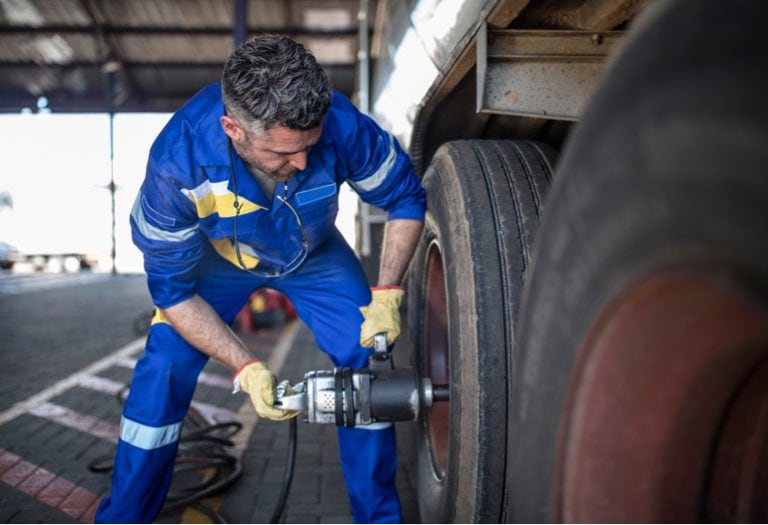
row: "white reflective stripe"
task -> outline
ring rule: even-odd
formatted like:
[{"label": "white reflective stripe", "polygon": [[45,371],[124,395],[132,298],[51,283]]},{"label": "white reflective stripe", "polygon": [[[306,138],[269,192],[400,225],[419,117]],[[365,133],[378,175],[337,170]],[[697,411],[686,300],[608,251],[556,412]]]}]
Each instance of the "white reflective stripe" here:
[{"label": "white reflective stripe", "polygon": [[365,425],[360,425],[354,427],[358,429],[371,430],[382,430],[393,426],[393,423],[389,422],[378,422]]},{"label": "white reflective stripe", "polygon": [[160,427],[153,427],[141,424],[124,417],[121,419],[120,432],[120,439],[136,447],[148,450],[156,449],[171,443],[178,441],[181,427],[181,422],[167,425]]},{"label": "white reflective stripe", "polygon": [[200,201],[209,193],[220,196],[232,193],[228,187],[228,181],[213,182],[206,180],[198,186],[192,189],[181,189],[181,192],[188,197],[192,196],[195,201]]},{"label": "white reflective stripe", "polygon": [[184,241],[194,235],[200,226],[197,225],[176,231],[169,231],[161,229],[152,225],[147,222],[141,205],[141,197],[140,193],[134,203],[131,214],[141,234],[146,238],[150,240],[176,242]]},{"label": "white reflective stripe", "polygon": [[250,256],[258,258],[259,256],[254,250],[252,247],[246,244],[239,242],[235,243],[232,244],[237,244],[241,252],[246,254]]},{"label": "white reflective stripe", "polygon": [[397,150],[394,144],[394,140],[392,136],[389,136],[390,142],[390,148],[387,156],[378,169],[374,173],[363,180],[359,181],[349,181],[351,185],[358,190],[367,191],[371,191],[377,188],[386,178],[395,163],[397,156]]}]

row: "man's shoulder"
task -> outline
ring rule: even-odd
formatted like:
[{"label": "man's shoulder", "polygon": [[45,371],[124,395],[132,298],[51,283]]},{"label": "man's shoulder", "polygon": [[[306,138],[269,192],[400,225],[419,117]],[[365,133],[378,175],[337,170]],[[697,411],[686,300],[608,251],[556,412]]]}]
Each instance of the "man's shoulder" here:
[{"label": "man's shoulder", "polygon": [[151,155],[157,160],[170,160],[177,162],[183,157],[190,161],[203,161],[211,156],[209,149],[223,141],[225,146],[225,137],[220,125],[220,118],[223,113],[223,105],[219,83],[214,83],[202,88],[174,113],[168,123],[157,137],[152,146]]},{"label": "man's shoulder", "polygon": [[327,135],[329,140],[333,142],[351,146],[350,140],[354,144],[354,138],[363,131],[360,127],[367,128],[375,128],[378,132],[378,125],[359,111],[348,98],[338,91],[334,91],[330,107],[324,121],[324,130]]},{"label": "man's shoulder", "polygon": [[220,82],[214,82],[200,89],[177,110],[174,117],[179,116],[194,122],[203,122],[207,120],[214,119],[218,122],[218,118],[224,113]]},{"label": "man's shoulder", "polygon": [[331,103],[331,111],[335,110],[350,111],[358,111],[349,99],[343,94],[337,90],[333,90],[332,94]]},{"label": "man's shoulder", "polygon": [[330,107],[326,116],[325,122],[332,121],[334,125],[341,125],[350,124],[356,121],[362,114],[346,96],[334,89]]}]

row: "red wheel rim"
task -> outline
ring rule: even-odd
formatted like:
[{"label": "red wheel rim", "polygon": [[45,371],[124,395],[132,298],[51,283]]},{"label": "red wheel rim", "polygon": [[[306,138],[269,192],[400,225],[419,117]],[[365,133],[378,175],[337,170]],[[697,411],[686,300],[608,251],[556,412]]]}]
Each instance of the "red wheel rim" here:
[{"label": "red wheel rim", "polygon": [[[765,305],[719,278],[695,271],[671,271],[651,276],[627,288],[597,316],[577,354],[560,431],[555,488],[555,519],[568,522],[693,522],[719,515],[718,521],[740,519],[751,522],[762,510],[748,497],[741,497],[738,517],[727,509],[734,508],[733,478],[741,480],[740,494],[763,494],[767,473],[768,460],[752,461],[764,451],[768,429],[768,368],[761,366],[768,348],[768,312]],[[739,451],[739,445],[757,436],[761,444]]]},{"label": "red wheel rim", "polygon": [[[438,244],[433,240],[428,249],[425,288],[425,319],[424,328],[425,332],[423,360],[424,371],[434,385],[449,385],[448,325],[445,280],[442,256]],[[449,424],[449,402],[437,402],[425,411],[427,431],[432,464],[436,476],[441,480],[445,474],[447,467]]]}]

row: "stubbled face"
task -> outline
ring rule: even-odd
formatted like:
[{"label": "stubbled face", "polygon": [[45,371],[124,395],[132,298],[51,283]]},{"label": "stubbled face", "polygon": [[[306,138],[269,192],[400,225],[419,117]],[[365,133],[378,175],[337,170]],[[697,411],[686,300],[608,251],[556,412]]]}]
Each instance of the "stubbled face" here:
[{"label": "stubbled face", "polygon": [[294,176],[296,172],[306,168],[308,155],[311,148],[319,140],[322,133],[322,125],[308,130],[296,130],[284,127],[275,127],[265,131],[249,132],[240,126],[240,133],[229,134],[232,139],[234,149],[243,160],[265,173],[269,178],[277,182],[284,182]]}]

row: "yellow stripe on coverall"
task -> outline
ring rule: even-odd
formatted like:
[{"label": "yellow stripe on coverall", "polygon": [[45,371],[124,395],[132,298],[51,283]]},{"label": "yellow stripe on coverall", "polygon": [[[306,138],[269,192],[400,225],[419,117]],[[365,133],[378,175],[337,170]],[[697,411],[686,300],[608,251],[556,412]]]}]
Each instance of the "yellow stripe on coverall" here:
[{"label": "yellow stripe on coverall", "polygon": [[[205,218],[215,213],[224,218],[230,218],[235,216],[236,212],[234,205],[235,194],[228,189],[227,185],[227,181],[215,182],[206,181],[191,190],[185,189],[180,190],[195,204],[197,211],[198,218]],[[238,201],[240,205],[240,214],[250,213],[265,208],[250,201],[241,196],[238,196]]]}]

